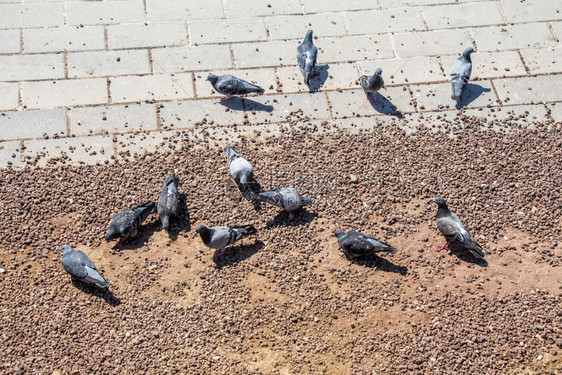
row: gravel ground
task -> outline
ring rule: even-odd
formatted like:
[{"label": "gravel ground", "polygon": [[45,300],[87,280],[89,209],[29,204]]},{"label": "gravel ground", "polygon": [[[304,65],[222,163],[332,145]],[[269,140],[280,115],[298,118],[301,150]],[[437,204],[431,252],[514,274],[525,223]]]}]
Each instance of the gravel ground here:
[{"label": "gravel ground", "polygon": [[[7,374],[211,373],[270,374],[390,374],[413,373],[450,374],[556,374],[562,370],[562,250],[562,198],[560,193],[562,148],[559,124],[534,122],[533,129],[517,125],[531,119],[481,120],[461,116],[448,123],[443,119],[408,135],[393,124],[374,126],[370,131],[351,134],[325,126],[309,128],[305,119],[290,118],[280,137],[244,137],[234,145],[256,168],[256,179],[264,189],[293,185],[313,200],[313,205],[292,219],[269,205],[258,206],[243,198],[227,172],[223,139],[188,140],[180,131],[170,150],[105,166],[73,167],[59,159],[50,169],[0,170],[0,280],[2,287],[0,330],[0,372]],[[186,201],[185,230],[176,235],[161,230],[156,215],[150,217],[136,240],[116,248],[102,241],[110,216],[129,206],[157,199],[163,179],[174,169],[183,181],[180,187]],[[435,225],[436,207],[426,202],[437,195],[443,196],[485,250],[488,265],[472,263],[470,256],[437,249],[444,242]],[[86,252],[112,284],[110,295],[76,283],[61,269],[59,246],[65,242]],[[254,224],[259,232],[229,250],[220,262],[192,233],[192,226],[199,224]],[[357,230],[376,236],[400,249],[396,255],[350,262],[343,256],[332,233],[335,228]]]}]

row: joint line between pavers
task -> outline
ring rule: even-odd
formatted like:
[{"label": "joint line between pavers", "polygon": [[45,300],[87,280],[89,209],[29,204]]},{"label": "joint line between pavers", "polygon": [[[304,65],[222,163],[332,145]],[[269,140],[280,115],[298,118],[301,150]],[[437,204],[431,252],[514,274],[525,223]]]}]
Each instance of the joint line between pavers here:
[{"label": "joint line between pavers", "polygon": [[501,16],[503,20],[505,25],[509,24],[509,23],[501,5],[500,1],[496,0],[498,1],[495,1],[496,5],[498,8]]},{"label": "joint line between pavers", "polygon": [[154,75],[154,70],[152,54],[152,49],[149,48],[147,52],[148,56],[148,58],[150,73],[152,75]]},{"label": "joint line between pavers", "polygon": [[108,29],[107,25],[105,25],[103,31],[104,29],[104,42],[105,50],[109,50],[108,41]]},{"label": "joint line between pavers", "polygon": [[530,69],[527,65],[520,50],[517,50],[517,52],[521,61],[522,64],[527,74],[529,74],[531,73]]},{"label": "joint line between pavers", "polygon": [[424,26],[426,31],[430,31],[430,29],[426,19],[426,16],[423,7],[420,7],[419,9],[423,23]]},{"label": "joint line between pavers", "polygon": [[110,85],[111,81],[109,77],[106,77],[107,95],[108,100],[107,103],[109,104],[113,104],[112,102],[112,98],[111,94]]},{"label": "joint line between pavers", "polygon": [[345,36],[351,37],[352,36],[351,31],[349,24],[349,20],[347,17],[346,12],[343,12],[339,13],[342,17],[344,21]]},{"label": "joint line between pavers", "polygon": [[23,82],[18,82],[18,110],[23,110]]},{"label": "joint line between pavers", "polygon": [[24,28],[20,29],[20,53],[23,54],[24,52]]},{"label": "joint line between pavers", "polygon": [[489,81],[493,90],[493,91],[497,98],[496,103],[501,107],[503,103],[502,102],[497,92],[497,90],[494,84],[493,79],[489,79]]},{"label": "joint line between pavers", "polygon": [[[448,77],[448,75],[445,70],[444,68],[444,64],[442,60],[442,56],[438,56],[435,58],[437,58],[440,69],[442,73],[445,77]],[[448,79],[447,80],[448,82]]]},{"label": "joint line between pavers", "polygon": [[154,105],[156,118],[156,123],[157,129],[162,130],[162,119],[160,113],[160,109],[162,108],[160,103],[157,103]]},{"label": "joint line between pavers", "polygon": [[68,52],[65,51],[63,54],[63,60],[64,78],[66,80],[68,80],[69,76],[68,71]]},{"label": "joint line between pavers", "polygon": [[547,22],[547,25],[551,32],[555,41],[559,42],[561,41],[559,37],[559,36],[556,35],[556,31],[555,33],[553,26],[552,28],[552,22]]},{"label": "joint line between pavers", "polygon": [[234,51],[232,44],[229,44],[229,49],[232,62],[234,69],[237,69],[237,64],[235,56]]},{"label": "joint line between pavers", "polygon": [[228,19],[229,17],[229,13],[228,15],[226,4],[226,0],[222,0],[223,15],[225,19]]},{"label": "joint line between pavers", "polygon": [[71,110],[68,106],[66,109],[66,127],[67,137],[71,137],[72,136],[71,129],[71,123],[70,112]]},{"label": "joint line between pavers", "polygon": [[269,28],[269,21],[268,23],[269,17],[263,17],[262,21],[264,24],[266,35],[267,40],[268,42],[272,42],[274,40],[272,40]]},{"label": "joint line between pavers", "polygon": [[143,0],[143,14],[145,22],[148,21],[147,8],[147,0]]},{"label": "joint line between pavers", "polygon": [[189,21],[185,21],[186,37],[187,35],[186,40],[188,48],[193,46],[191,38],[191,34],[189,30]]},{"label": "joint line between pavers", "polygon": [[195,100],[199,99],[197,90],[196,86],[196,82],[195,73],[192,72],[191,74],[191,78],[192,84],[193,94],[194,100]]}]

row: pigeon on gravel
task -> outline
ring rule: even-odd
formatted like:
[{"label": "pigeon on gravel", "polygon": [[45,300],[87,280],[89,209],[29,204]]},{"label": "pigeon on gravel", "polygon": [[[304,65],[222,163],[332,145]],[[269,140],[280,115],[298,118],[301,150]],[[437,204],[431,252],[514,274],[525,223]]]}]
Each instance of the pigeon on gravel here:
[{"label": "pigeon on gravel", "polygon": [[229,173],[243,188],[247,188],[247,182],[253,178],[254,170],[251,164],[243,157],[230,146],[226,146],[224,150],[226,154],[229,167]]},{"label": "pigeon on gravel", "polygon": [[361,233],[352,231],[348,232],[341,230],[337,230],[333,233],[337,238],[341,248],[343,249],[346,256],[350,260],[356,257],[382,252],[389,254],[393,254],[397,252],[397,249],[374,238]]},{"label": "pigeon on gravel", "polygon": [[297,51],[297,59],[298,65],[302,74],[304,78],[305,84],[310,87],[310,80],[314,74],[318,51],[318,49],[314,46],[312,38],[313,38],[313,30],[308,30],[304,39],[302,43],[298,46]]},{"label": "pigeon on gravel", "polygon": [[455,60],[453,64],[451,76],[452,88],[452,94],[451,98],[457,102],[461,100],[463,92],[467,85],[471,74],[472,66],[471,55],[475,50],[471,47],[467,47],[461,56]]},{"label": "pigeon on gravel", "polygon": [[289,212],[297,211],[304,206],[311,204],[311,199],[306,197],[301,196],[296,188],[281,188],[276,190],[264,191],[260,192],[258,195],[259,200],[263,202],[278,206]]},{"label": "pigeon on gravel", "polygon": [[179,179],[177,175],[171,173],[164,182],[163,188],[160,194],[157,205],[157,211],[163,227],[165,229],[169,229],[170,219],[178,216],[180,206],[178,189]]},{"label": "pigeon on gravel", "polygon": [[110,220],[109,229],[105,236],[106,242],[116,238],[122,238],[123,240],[130,236],[134,238],[137,234],[139,228],[149,215],[156,211],[156,206],[153,202],[137,206],[131,207],[131,208],[117,214]]},{"label": "pigeon on gravel", "polygon": [[439,248],[452,247],[470,251],[475,258],[484,259],[484,253],[481,247],[470,235],[460,220],[454,213],[450,211],[444,199],[440,197],[437,197],[428,202],[437,204],[438,208],[437,214],[436,216],[438,228],[448,242]]},{"label": "pigeon on gravel", "polygon": [[[375,72],[372,76],[368,76],[364,75],[359,78],[359,84],[364,90],[368,99],[370,96],[370,94],[376,94],[380,89],[384,87],[384,81],[382,77],[382,68],[377,68]],[[376,96],[373,96],[373,101],[378,102]]]},{"label": "pigeon on gravel", "polygon": [[257,231],[255,227],[251,225],[241,226],[215,226],[209,228],[203,225],[198,225],[195,229],[194,237],[199,234],[204,244],[208,247],[217,250],[218,252],[216,256],[218,258],[222,257],[225,247],[249,235],[257,233]]},{"label": "pigeon on gravel", "polygon": [[263,94],[265,90],[257,85],[254,85],[246,81],[231,75],[227,74],[220,76],[210,73],[207,78],[208,81],[210,81],[214,89],[219,93],[225,95],[221,100],[227,100],[235,96],[241,96],[246,95],[252,93]]},{"label": "pigeon on gravel", "polygon": [[61,262],[64,270],[74,278],[86,283],[91,284],[103,289],[107,288],[111,283],[104,279],[98,271],[96,267],[86,254],[80,250],[74,250],[70,246],[65,244],[61,248],[63,254]]}]

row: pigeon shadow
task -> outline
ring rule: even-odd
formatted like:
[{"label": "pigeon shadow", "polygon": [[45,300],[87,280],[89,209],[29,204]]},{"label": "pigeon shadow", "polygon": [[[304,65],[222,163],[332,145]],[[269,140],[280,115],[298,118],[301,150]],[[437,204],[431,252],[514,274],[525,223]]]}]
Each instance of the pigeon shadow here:
[{"label": "pigeon shadow", "polygon": [[150,238],[159,228],[159,224],[154,222],[143,225],[139,228],[137,236],[132,238],[128,238],[122,241],[118,241],[112,248],[112,250],[134,250],[142,247],[147,244]]},{"label": "pigeon shadow", "polygon": [[266,226],[267,228],[284,227],[299,226],[308,224],[312,222],[318,215],[317,213],[312,213],[307,210],[303,208],[296,212],[292,213],[284,211],[279,212],[273,219],[267,222]]},{"label": "pigeon shadow", "polygon": [[320,89],[324,84],[328,78],[329,76],[329,65],[323,65],[321,66],[316,66],[315,69],[315,73],[311,79],[310,81],[309,88],[309,92],[311,93],[319,91]]},{"label": "pigeon shadow", "polygon": [[368,95],[368,99],[371,106],[378,112],[382,114],[393,115],[401,119],[403,116],[394,104],[388,99],[379,92],[376,93]]},{"label": "pigeon shadow", "polygon": [[238,97],[232,97],[232,98],[218,101],[220,104],[232,110],[240,111],[244,111],[244,104],[243,99],[242,99]]},{"label": "pigeon shadow", "polygon": [[357,256],[349,261],[352,263],[357,264],[365,267],[372,268],[383,271],[393,273],[397,273],[403,275],[407,275],[409,269],[405,266],[400,266],[393,263],[387,260],[386,258],[380,257],[375,254],[369,254],[367,255]]},{"label": "pigeon shadow", "polygon": [[168,233],[169,238],[173,241],[177,240],[179,233],[184,232],[191,232],[191,227],[190,214],[187,207],[187,194],[179,194],[179,213],[178,217],[172,219],[170,223],[170,227]]},{"label": "pigeon shadow", "polygon": [[254,244],[246,245],[239,245],[230,247],[226,249],[221,257],[219,258],[216,257],[216,251],[213,256],[213,260],[217,268],[221,268],[225,266],[235,264],[244,261],[249,258],[255,254],[265,246],[263,242],[259,240],[255,240]]},{"label": "pigeon shadow", "polygon": [[242,99],[244,104],[244,110],[248,112],[255,111],[272,112],[275,108],[271,105],[266,105],[247,98],[243,98],[245,99]]},{"label": "pigeon shadow", "polygon": [[261,184],[255,179],[251,179],[245,186],[236,181],[237,186],[242,196],[247,200],[252,203],[255,211],[261,211],[261,202],[259,199],[258,194],[263,191]]},{"label": "pigeon shadow", "polygon": [[467,106],[479,97],[483,93],[491,91],[491,88],[485,88],[481,86],[476,84],[468,83],[464,90],[460,101],[456,104],[455,108],[460,109],[463,107]]},{"label": "pigeon shadow", "polygon": [[106,303],[114,307],[118,306],[121,302],[119,298],[118,298],[108,289],[102,289],[92,285],[79,281],[78,279],[72,278],[72,282],[73,286],[85,293],[104,299]]},{"label": "pigeon shadow", "polygon": [[474,256],[470,251],[465,249],[461,246],[454,244],[456,243],[451,243],[448,247],[450,253],[456,256],[463,261],[470,263],[475,264],[481,267],[488,267],[488,263],[485,259],[481,259]]}]

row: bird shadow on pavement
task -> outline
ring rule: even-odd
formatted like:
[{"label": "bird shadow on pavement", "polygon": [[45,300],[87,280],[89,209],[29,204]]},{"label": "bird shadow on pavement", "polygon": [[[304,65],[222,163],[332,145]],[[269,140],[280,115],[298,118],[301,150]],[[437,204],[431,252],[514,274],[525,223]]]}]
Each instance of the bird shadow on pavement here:
[{"label": "bird shadow on pavement", "polygon": [[274,106],[270,105],[263,104],[247,98],[243,98],[245,99],[242,99],[244,106],[244,110],[248,112],[256,111],[271,112],[274,110]]},{"label": "bird shadow on pavement", "polygon": [[170,228],[168,232],[169,239],[173,241],[177,240],[178,234],[182,232],[191,232],[191,227],[190,214],[187,207],[187,194],[179,194],[179,201],[180,204],[179,209],[179,214],[177,218],[172,218]]},{"label": "bird shadow on pavement", "polygon": [[324,65],[320,66],[316,66],[315,69],[315,73],[311,79],[310,78],[309,92],[312,93],[319,91],[320,89],[324,84],[328,78],[329,76],[329,65]]},{"label": "bird shadow on pavement", "polygon": [[403,275],[407,275],[409,269],[405,266],[400,266],[393,263],[386,259],[387,258],[380,257],[375,254],[369,254],[371,255],[357,256],[349,261],[352,263],[357,264],[365,267],[372,268],[383,271],[393,273],[397,273]]},{"label": "bird shadow on pavement", "polygon": [[463,92],[461,99],[455,106],[456,109],[460,109],[468,105],[478,98],[482,93],[486,93],[491,91],[491,88],[485,88],[479,85],[471,83],[468,84]]},{"label": "bird shadow on pavement", "polygon": [[313,213],[303,208],[298,211],[293,213],[293,217],[291,219],[291,213],[284,211],[279,212],[275,217],[266,224],[267,228],[299,226],[308,224],[312,222],[318,215],[317,213]]},{"label": "bird shadow on pavement", "polygon": [[143,225],[138,231],[138,235],[132,238],[128,238],[123,241],[119,241],[110,249],[119,251],[124,250],[134,250],[139,248],[147,244],[150,237],[158,230],[160,226],[159,222],[153,222]]},{"label": "bird shadow on pavement", "polygon": [[216,258],[216,251],[213,256],[213,260],[217,268],[221,268],[225,266],[230,265],[241,262],[249,258],[255,254],[260,250],[266,246],[261,240],[255,240],[254,244],[244,245],[239,245],[230,247],[225,250],[221,258]]},{"label": "bird shadow on pavement", "polygon": [[73,286],[85,293],[104,299],[106,303],[114,307],[118,306],[121,302],[119,298],[116,297],[110,290],[106,289],[101,289],[78,280],[73,278],[72,281]]},{"label": "bird shadow on pavement", "polygon": [[[401,113],[393,103],[379,92],[369,95],[369,102],[372,107],[378,112],[383,114],[392,115],[402,119],[403,115]],[[376,97],[376,102],[375,100]]]},{"label": "bird shadow on pavement", "polygon": [[258,197],[258,194],[263,190],[261,184],[257,180],[253,179],[247,183],[245,187],[237,182],[237,186],[240,192],[244,198],[252,203],[255,211],[261,211],[261,202]]},{"label": "bird shadow on pavement", "polygon": [[469,251],[458,247],[453,244],[449,244],[448,248],[450,253],[456,256],[463,261],[468,263],[472,263],[481,267],[488,267],[488,262],[484,259],[480,259],[476,257]]},{"label": "bird shadow on pavement", "polygon": [[242,98],[236,97],[232,97],[232,98],[218,101],[220,102],[218,103],[232,110],[240,111],[244,111],[244,103]]}]

